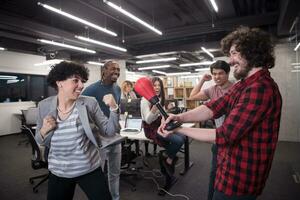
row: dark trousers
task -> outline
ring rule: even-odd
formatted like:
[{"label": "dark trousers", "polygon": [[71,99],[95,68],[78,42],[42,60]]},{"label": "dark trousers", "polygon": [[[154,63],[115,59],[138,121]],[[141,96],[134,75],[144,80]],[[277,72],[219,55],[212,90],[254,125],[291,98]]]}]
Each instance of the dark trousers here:
[{"label": "dark trousers", "polygon": [[111,200],[111,197],[106,179],[103,173],[101,167],[89,173],[78,177],[72,178],[64,178],[53,175],[55,174],[50,173],[48,184],[48,191],[47,200],[72,200],[74,195],[76,185],[77,183],[87,196],[89,200]]},{"label": "dark trousers", "polygon": [[211,200],[213,199],[214,189],[214,183],[216,175],[217,165],[217,145],[215,144],[213,144],[211,148],[212,154],[211,166],[209,180],[209,185],[208,196],[207,200]]},{"label": "dark trousers", "polygon": [[213,196],[213,200],[256,200],[256,196],[244,195],[246,196],[230,196],[226,195],[223,193],[216,190],[215,191]]}]

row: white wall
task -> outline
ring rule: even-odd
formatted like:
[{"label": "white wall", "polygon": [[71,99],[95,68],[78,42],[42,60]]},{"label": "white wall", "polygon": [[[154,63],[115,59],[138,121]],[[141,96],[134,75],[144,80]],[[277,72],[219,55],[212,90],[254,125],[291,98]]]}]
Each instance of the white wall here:
[{"label": "white wall", "polygon": [[271,75],[277,83],[279,87],[282,96],[283,102],[281,121],[279,139],[289,141],[300,141],[300,73],[291,73],[292,68],[291,63],[296,62],[296,53],[292,49],[296,46],[293,44],[287,43],[285,44],[280,44],[276,45],[275,52],[276,59],[274,68],[269,71],[271,71]]}]

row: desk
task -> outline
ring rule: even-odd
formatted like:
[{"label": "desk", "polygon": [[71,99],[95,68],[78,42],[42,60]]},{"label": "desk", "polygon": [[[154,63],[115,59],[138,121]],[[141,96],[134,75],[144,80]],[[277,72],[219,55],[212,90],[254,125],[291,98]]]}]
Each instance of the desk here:
[{"label": "desk", "polygon": [[[183,175],[192,167],[193,163],[193,162],[190,161],[189,152],[189,139],[186,135],[186,137],[184,145],[184,169],[179,173],[182,175]],[[126,137],[131,140],[148,141],[152,141],[146,137],[143,128],[140,132],[136,133],[132,134],[134,133],[122,132],[121,130],[120,135]],[[186,123],[182,124],[182,127],[193,127],[196,125],[193,123]],[[120,123],[121,127],[123,128],[125,125],[125,121],[121,120]],[[139,151],[139,145],[137,148],[137,151]]]}]

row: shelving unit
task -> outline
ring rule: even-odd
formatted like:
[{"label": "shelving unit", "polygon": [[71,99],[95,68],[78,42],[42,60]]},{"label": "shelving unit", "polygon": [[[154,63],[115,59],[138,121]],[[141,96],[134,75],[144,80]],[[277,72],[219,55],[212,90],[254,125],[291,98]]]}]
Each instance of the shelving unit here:
[{"label": "shelving unit", "polygon": [[178,103],[179,107],[185,107],[188,109],[192,109],[198,106],[199,105],[199,101],[191,100],[188,99],[193,88],[194,87],[190,84],[193,82],[185,82],[181,79],[175,76],[173,77],[163,77],[164,88],[166,97],[166,99],[174,99],[178,100]]}]

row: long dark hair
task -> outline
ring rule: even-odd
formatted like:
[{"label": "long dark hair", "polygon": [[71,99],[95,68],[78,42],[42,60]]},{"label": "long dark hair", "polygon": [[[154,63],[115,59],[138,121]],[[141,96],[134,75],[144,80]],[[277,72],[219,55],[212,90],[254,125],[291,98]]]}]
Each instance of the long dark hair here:
[{"label": "long dark hair", "polygon": [[160,102],[163,107],[165,104],[165,97],[164,86],[162,80],[158,77],[153,77],[152,80],[153,86],[155,82],[158,81],[160,85],[160,93],[159,98],[160,96],[161,100]]}]

